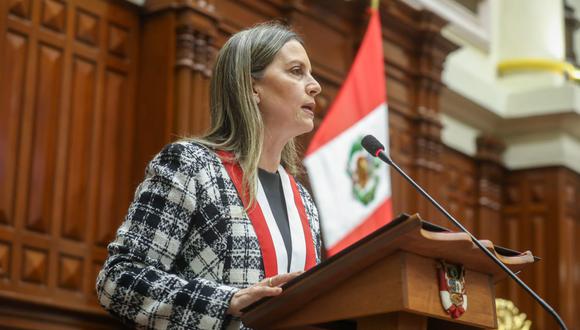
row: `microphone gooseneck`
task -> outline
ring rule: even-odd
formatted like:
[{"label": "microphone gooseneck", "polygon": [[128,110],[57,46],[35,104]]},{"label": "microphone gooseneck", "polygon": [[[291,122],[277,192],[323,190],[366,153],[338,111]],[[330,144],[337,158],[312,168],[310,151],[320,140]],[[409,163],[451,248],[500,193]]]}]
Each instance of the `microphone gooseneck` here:
[{"label": "microphone gooseneck", "polygon": [[361,142],[362,147],[368,152],[374,156],[379,158],[392,167],[408,181],[424,197],[428,200],[449,220],[458,228],[469,236],[473,243],[498,265],[504,271],[542,306],[549,314],[553,316],[556,321],[559,325],[561,329],[567,330],[567,327],[561,318],[550,305],[541,298],[530,288],[514,273],[490,251],[482,245],[482,243],[472,234],[457,220],[435,200],[419,185],[400,168],[389,156],[385,151],[384,147],[373,135],[366,135]]}]

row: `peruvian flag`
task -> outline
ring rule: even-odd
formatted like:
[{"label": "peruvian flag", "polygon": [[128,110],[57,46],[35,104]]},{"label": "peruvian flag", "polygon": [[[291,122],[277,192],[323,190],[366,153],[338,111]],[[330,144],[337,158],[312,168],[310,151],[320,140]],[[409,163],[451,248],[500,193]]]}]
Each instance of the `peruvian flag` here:
[{"label": "peruvian flag", "polygon": [[314,136],[307,150],[304,162],[308,172],[321,219],[321,229],[328,255],[333,255],[387,223],[392,217],[390,173],[388,167],[362,149],[360,142],[365,135],[371,134],[388,147],[388,123],[381,28],[378,9],[371,9],[371,18],[364,38],[347,78],[330,109]]}]

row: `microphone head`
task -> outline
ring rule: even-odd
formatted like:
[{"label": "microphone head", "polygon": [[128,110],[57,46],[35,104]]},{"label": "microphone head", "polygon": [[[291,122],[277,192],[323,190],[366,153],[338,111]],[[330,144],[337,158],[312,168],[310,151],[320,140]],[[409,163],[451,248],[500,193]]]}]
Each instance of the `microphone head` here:
[{"label": "microphone head", "polygon": [[378,156],[378,152],[382,150],[384,151],[385,149],[383,145],[372,135],[367,135],[362,139],[361,144],[364,149],[371,154],[376,157]]}]

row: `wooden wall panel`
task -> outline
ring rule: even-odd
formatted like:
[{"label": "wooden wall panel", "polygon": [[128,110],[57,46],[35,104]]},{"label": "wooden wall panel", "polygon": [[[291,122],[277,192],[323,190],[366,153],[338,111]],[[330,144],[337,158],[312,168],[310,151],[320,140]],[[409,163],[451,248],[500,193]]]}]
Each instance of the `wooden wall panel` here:
[{"label": "wooden wall panel", "polygon": [[[102,263],[106,253],[105,247],[122,219],[132,195],[131,176],[132,155],[129,151],[133,143],[139,21],[137,8],[117,1],[65,0],[13,0],[0,4],[0,76],[10,78],[2,80],[0,99],[0,149],[0,187],[0,299],[20,302],[24,306],[29,320],[24,321],[4,307],[0,308],[0,324],[41,329],[42,310],[47,307],[61,309],[60,321],[99,317],[102,324],[110,324],[110,318],[97,304],[94,291],[95,273]],[[100,203],[103,190],[115,203]],[[104,208],[108,213],[97,213],[98,208]],[[85,328],[99,328],[99,323],[92,325]]]},{"label": "wooden wall panel", "polygon": [[[577,310],[580,305],[580,210],[580,175],[571,171],[562,169],[559,174],[559,190],[558,194],[561,213],[561,223],[555,236],[558,243],[558,254],[560,257],[559,266],[560,274],[558,280],[558,304],[560,307],[561,316],[567,321],[569,326],[576,326],[580,325],[580,316]],[[548,237],[548,246],[550,242]]]},{"label": "wooden wall panel", "polygon": [[[390,150],[391,156],[405,172],[412,176],[414,165],[414,154],[415,150],[413,134],[414,128],[413,123],[399,111],[394,110],[394,107],[389,104],[389,132]],[[417,191],[395,171],[391,170],[391,180],[393,197],[393,211],[394,215],[401,213],[413,213],[417,212],[417,199],[420,198]]]},{"label": "wooden wall panel", "polygon": [[24,35],[14,31],[7,31],[5,35],[3,57],[3,76],[0,93],[2,102],[0,106],[0,128],[0,163],[0,180],[2,184],[0,188],[0,224],[14,225],[14,198],[15,194],[17,159],[19,152],[18,140],[22,123],[21,110],[24,100],[25,88],[26,61],[28,50],[28,38]]},{"label": "wooden wall panel", "polygon": [[[580,236],[580,216],[577,212],[576,215],[573,219],[574,223],[570,226],[574,227],[571,232],[574,236],[573,242],[574,248],[568,252],[573,255],[573,259],[572,264],[568,266],[574,276],[568,276],[569,282],[561,284],[561,290],[569,291],[573,296],[575,300],[564,300],[558,305],[564,305],[567,320],[571,320],[570,324],[575,325],[580,325],[580,315],[577,311],[578,306],[580,306],[580,276],[578,275],[580,271],[578,268],[580,264],[580,243],[578,239]],[[577,199],[576,205],[580,205],[580,198]],[[576,189],[577,193],[580,190]],[[578,183],[576,186],[579,187]]]},{"label": "wooden wall panel", "polygon": [[45,286],[48,284],[48,270],[49,256],[47,250],[28,246],[23,247],[22,259],[21,266],[22,264],[21,276],[21,280],[25,282],[37,284]]},{"label": "wooden wall panel", "polygon": [[[128,204],[129,190],[127,179],[130,175],[124,165],[131,162],[127,159],[130,142],[126,140],[123,131],[123,125],[127,122],[126,105],[127,79],[126,75],[113,71],[107,71],[105,75],[105,84],[104,93],[106,101],[103,105],[103,127],[101,139],[103,141],[100,152],[102,163],[98,179],[100,186],[96,210],[99,221],[95,223],[95,243],[99,246],[104,247],[114,238],[115,228],[126,212],[125,208]],[[125,186],[117,183],[125,181]],[[124,197],[120,200],[118,194]]]},{"label": "wooden wall panel", "polygon": [[[94,107],[96,99],[96,63],[79,57],[73,58],[71,102],[70,122],[73,124],[69,128],[69,133],[73,138],[68,139],[68,163],[67,175],[63,178],[66,182],[63,207],[64,212],[62,221],[61,232],[62,237],[79,241],[86,240],[85,223],[77,219],[87,219],[91,216],[89,212],[89,181],[91,158],[91,148],[94,136],[95,111]],[[74,111],[74,109],[84,109],[84,111]]]},{"label": "wooden wall panel", "polygon": [[12,257],[12,243],[5,241],[0,241],[0,281],[9,281],[12,273],[11,269]]},{"label": "wooden wall panel", "polygon": [[29,230],[47,233],[52,222],[53,200],[55,184],[55,171],[57,147],[57,134],[61,128],[59,124],[62,118],[61,99],[63,72],[63,48],[40,43],[37,49],[38,66],[34,78],[36,94],[34,98],[35,102],[32,111],[27,119],[31,122],[23,133],[30,136],[29,144],[23,144],[23,153],[24,159],[20,164],[20,168],[29,169],[31,177],[25,176],[27,189],[23,191],[18,195],[20,199],[27,199],[18,205],[26,205],[27,212],[24,217],[25,227]]},{"label": "wooden wall panel", "polygon": [[[574,192],[580,181],[580,176],[564,168],[557,167],[516,171],[507,173],[506,190],[503,212],[506,220],[506,244],[515,249],[532,251],[543,260],[523,272],[520,276],[524,281],[559,312],[569,327],[574,328],[575,316],[570,306],[577,306],[577,302],[570,292],[576,292],[578,284],[570,273],[575,261],[573,256],[577,239],[574,235],[578,224],[577,201]],[[521,289],[509,281],[508,296],[523,312],[527,313],[538,329],[556,329],[557,325],[547,313]]]},{"label": "wooden wall panel", "polygon": [[478,181],[476,189],[478,194],[477,207],[477,213],[478,223],[477,232],[481,238],[488,239],[498,244],[503,245],[504,241],[502,233],[502,223],[503,185],[506,169],[502,166],[501,156],[505,148],[504,144],[496,139],[486,136],[479,136],[476,142],[477,146],[477,153],[475,160],[477,167],[477,179]]},{"label": "wooden wall panel", "polygon": [[281,14],[280,8],[266,1],[232,0],[215,0],[215,11],[220,13],[223,18],[220,23],[226,34],[224,37],[227,38],[231,34],[245,28],[275,17],[279,17]]},{"label": "wooden wall panel", "polygon": [[333,20],[328,17],[324,18],[318,18],[324,16],[322,11],[317,12],[320,8],[314,7],[298,7],[289,13],[289,21],[295,29],[303,38],[312,64],[319,76],[323,76],[327,79],[339,84],[346,76],[354,56],[356,38],[350,33],[355,28],[350,21],[330,16]]},{"label": "wooden wall panel", "polygon": [[170,132],[173,120],[174,93],[173,89],[174,63],[176,56],[175,17],[171,11],[154,14],[147,18],[142,27],[140,50],[139,72],[140,82],[136,103],[139,110],[136,114],[135,124],[137,128],[135,138],[139,142],[133,146],[133,152],[135,159],[134,166],[132,170],[132,186],[135,187],[143,178],[145,166],[162,147],[168,141],[174,138]]},{"label": "wooden wall panel", "polygon": [[[475,235],[478,235],[477,226],[477,170],[476,165],[471,158],[453,150],[447,149],[444,153],[442,158],[444,162],[442,174],[437,185],[443,186],[442,198],[440,199],[444,204],[446,208],[455,218],[460,220],[465,227]],[[446,227],[455,229],[447,220],[442,219]]]}]

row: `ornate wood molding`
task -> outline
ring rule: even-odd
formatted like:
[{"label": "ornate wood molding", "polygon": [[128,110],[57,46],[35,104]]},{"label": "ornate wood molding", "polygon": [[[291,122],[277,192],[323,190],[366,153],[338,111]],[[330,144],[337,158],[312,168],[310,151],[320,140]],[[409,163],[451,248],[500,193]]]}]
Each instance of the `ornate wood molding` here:
[{"label": "ornate wood molding", "polygon": [[192,9],[210,16],[215,13],[215,0],[146,0],[144,6],[146,13],[155,13],[167,10]]},{"label": "ornate wood molding", "polygon": [[494,137],[489,135],[481,135],[476,139],[477,153],[475,157],[479,162],[489,162],[500,166],[503,164],[502,159],[502,155],[505,150],[505,143]]},{"label": "ornate wood molding", "polygon": [[210,76],[216,51],[215,39],[217,20],[216,16],[209,16],[196,10],[189,8],[181,8],[175,13],[177,18],[176,35],[176,55],[175,64],[177,68],[186,67],[194,71],[199,72],[204,74],[206,78]]},{"label": "ornate wood molding", "polygon": [[502,205],[503,189],[505,170],[502,164],[501,158],[505,147],[503,143],[494,137],[482,135],[477,138],[477,154],[475,161],[477,168],[478,194],[477,198],[478,206],[478,234],[482,237],[500,242],[503,244],[501,231],[502,225]]},{"label": "ornate wood molding", "polygon": [[[393,134],[410,134],[407,140],[413,144],[412,154],[405,158],[410,162],[402,164],[411,168],[411,173],[419,183],[431,187],[430,192],[437,198],[443,194],[442,186],[437,183],[443,167],[441,156],[444,149],[441,139],[442,124],[439,115],[439,100],[443,85],[441,75],[445,58],[456,46],[441,35],[441,30],[447,22],[432,12],[414,9],[402,1],[383,1],[380,7],[383,25],[383,35],[385,42],[385,56],[387,75],[387,93],[389,97],[389,105],[391,126],[395,125]],[[411,207],[432,221],[440,217],[426,201],[418,198],[416,207]],[[394,136],[392,146],[396,153],[402,152],[407,148],[401,138]],[[399,128],[405,127],[403,132],[399,132]]]}]

